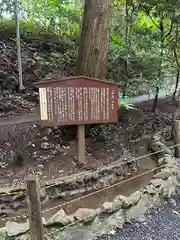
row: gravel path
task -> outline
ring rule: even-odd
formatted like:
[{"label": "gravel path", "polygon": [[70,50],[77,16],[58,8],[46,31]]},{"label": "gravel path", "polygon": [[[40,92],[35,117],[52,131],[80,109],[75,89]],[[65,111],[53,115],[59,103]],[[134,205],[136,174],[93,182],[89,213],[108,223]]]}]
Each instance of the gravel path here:
[{"label": "gravel path", "polygon": [[[126,224],[123,229],[111,234],[111,235],[98,238],[98,240],[179,240],[180,238],[180,189],[178,189],[176,194],[174,198],[165,203],[163,207],[149,210],[145,215],[140,221],[141,222],[134,222],[131,224]],[[173,212],[173,211],[177,211],[178,212]]]}]

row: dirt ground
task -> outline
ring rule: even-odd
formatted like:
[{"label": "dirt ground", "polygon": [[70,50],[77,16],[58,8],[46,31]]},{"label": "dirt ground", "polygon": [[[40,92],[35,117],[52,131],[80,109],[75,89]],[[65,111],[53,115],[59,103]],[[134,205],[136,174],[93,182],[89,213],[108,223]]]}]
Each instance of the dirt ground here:
[{"label": "dirt ground", "polygon": [[[92,170],[110,163],[121,158],[125,161],[135,156],[144,155],[148,150],[148,143],[151,136],[158,131],[163,131],[171,126],[172,112],[176,110],[176,106],[172,103],[171,99],[162,99],[159,103],[155,113],[151,113],[152,101],[143,103],[136,106],[137,110],[130,110],[126,112],[117,125],[110,125],[96,126],[92,128],[89,135],[86,139],[86,164],[81,168],[77,163],[77,151],[76,140],[74,137],[75,129],[66,129],[55,127],[56,128],[41,129],[39,121],[31,122],[31,114],[28,120],[30,122],[16,124],[16,120],[15,116],[20,116],[22,122],[26,112],[27,114],[27,109],[17,112],[10,109],[3,115],[6,116],[11,116],[11,124],[6,125],[7,119],[1,114],[0,123],[0,143],[0,184],[9,183],[18,183],[23,181],[25,175],[32,173],[39,175],[42,180],[46,180],[68,175],[86,170]],[[34,104],[32,109],[32,113],[34,110]],[[143,139],[147,137],[147,142]],[[14,122],[12,117],[14,117]]]}]

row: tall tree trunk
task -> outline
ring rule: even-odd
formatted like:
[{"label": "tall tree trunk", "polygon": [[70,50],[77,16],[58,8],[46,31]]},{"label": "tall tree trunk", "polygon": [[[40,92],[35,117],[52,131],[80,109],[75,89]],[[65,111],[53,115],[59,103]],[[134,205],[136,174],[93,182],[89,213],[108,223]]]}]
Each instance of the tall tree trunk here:
[{"label": "tall tree trunk", "polygon": [[125,16],[126,20],[125,35],[125,53],[124,68],[125,73],[124,84],[123,93],[122,97],[125,98],[126,92],[128,81],[128,56],[129,52],[128,43],[129,38],[128,40],[129,23],[128,20],[129,22],[128,16],[129,18],[128,13],[128,1],[126,1],[125,6]]},{"label": "tall tree trunk", "polygon": [[179,83],[180,70],[178,69],[177,68],[176,80],[175,89],[173,93],[173,97],[172,100],[175,101],[177,91]]},{"label": "tall tree trunk", "polygon": [[[84,75],[100,79],[106,79],[107,77],[108,56],[109,44],[109,36],[111,4],[111,0],[85,0],[84,10],[84,14],[81,33],[80,43],[77,61],[76,66],[76,75]],[[85,142],[83,136],[85,132],[85,125],[78,125],[78,138],[79,136],[78,145],[78,160],[80,164],[84,164],[85,160],[84,151],[85,153]],[[91,126],[86,126],[89,128]]]},{"label": "tall tree trunk", "polygon": [[177,116],[177,109],[179,107],[176,107],[176,109],[173,109],[172,107],[172,117],[171,121],[172,119],[171,128],[171,139],[175,141],[175,133],[174,135],[175,131],[174,133],[175,129],[175,124]]},{"label": "tall tree trunk", "polygon": [[[180,69],[180,65],[177,53],[177,49],[179,45],[178,46],[178,41],[179,27],[177,23],[176,30],[176,40],[174,48],[174,55],[176,62],[177,68],[176,81],[175,90],[173,94],[173,100],[175,100],[175,98],[177,90],[179,83]],[[179,100],[178,101],[179,103]]]},{"label": "tall tree trunk", "polygon": [[180,144],[179,146],[180,142],[180,120],[176,120],[174,124],[174,130],[173,128],[174,132],[173,136],[174,138],[173,141],[174,139],[174,144],[178,146],[175,147],[175,152],[174,156],[177,158],[180,158]]},{"label": "tall tree trunk", "polygon": [[153,103],[152,112],[155,112],[158,102],[159,90],[159,86],[158,86],[161,82],[162,84],[162,63],[163,59],[164,43],[164,31],[163,18],[161,15],[159,27],[160,35],[160,59],[159,63],[158,76],[159,84],[157,84],[156,89],[156,93],[155,98]]},{"label": "tall tree trunk", "polygon": [[156,88],[156,92],[153,104],[152,111],[153,112],[155,112],[158,102],[159,89],[158,85]]},{"label": "tall tree trunk", "polygon": [[22,76],[22,68],[21,53],[20,38],[20,34],[19,17],[19,0],[15,0],[15,11],[16,27],[16,38],[17,54],[18,69],[19,77],[19,89],[20,91],[24,90],[24,88]]},{"label": "tall tree trunk", "polygon": [[112,0],[86,0],[84,7],[84,14],[81,34],[79,50],[76,68],[76,75],[85,75],[91,77],[95,77],[101,79],[106,79],[107,77],[108,54],[109,40],[109,35],[111,6]]}]

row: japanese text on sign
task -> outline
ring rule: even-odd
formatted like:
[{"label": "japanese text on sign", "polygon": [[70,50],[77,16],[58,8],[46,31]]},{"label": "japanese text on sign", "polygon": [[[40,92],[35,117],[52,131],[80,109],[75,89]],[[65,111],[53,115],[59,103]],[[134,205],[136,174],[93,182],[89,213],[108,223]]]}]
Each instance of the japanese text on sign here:
[{"label": "japanese text on sign", "polygon": [[40,98],[40,103],[41,119],[49,122],[53,122],[61,125],[68,124],[80,124],[104,122],[109,122],[112,120],[116,119],[117,111],[116,99],[117,95],[117,88],[115,87],[88,87],[62,87],[58,86],[54,87],[53,86],[49,86],[45,88],[39,88]]}]

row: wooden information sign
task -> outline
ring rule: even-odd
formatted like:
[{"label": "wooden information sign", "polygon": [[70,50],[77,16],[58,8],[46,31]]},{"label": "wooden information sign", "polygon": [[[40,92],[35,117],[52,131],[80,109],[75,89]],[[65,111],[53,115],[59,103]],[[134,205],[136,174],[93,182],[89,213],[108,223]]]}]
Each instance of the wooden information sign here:
[{"label": "wooden information sign", "polygon": [[114,123],[118,121],[118,96],[119,88],[118,84],[113,83],[83,76],[78,76],[61,79],[53,79],[36,83],[37,87],[39,88],[40,110],[40,115],[41,121],[43,126],[68,125],[78,125],[78,131],[79,151],[83,156],[79,154],[79,158],[84,158],[85,147],[84,126],[86,124],[109,123]]}]

